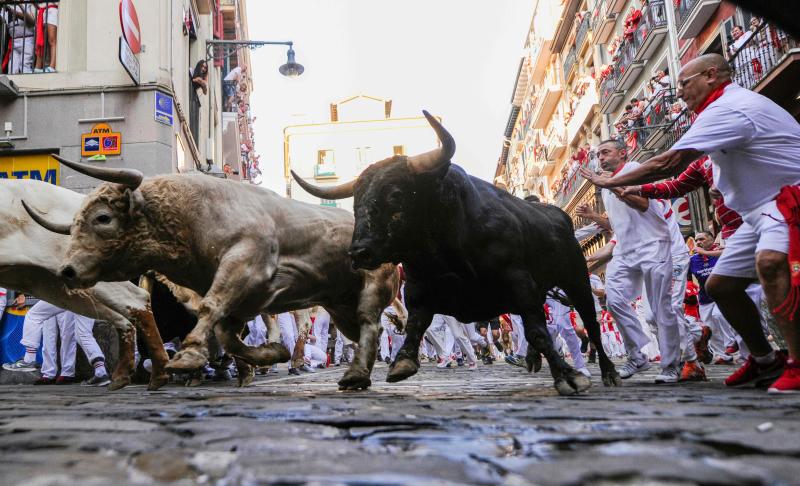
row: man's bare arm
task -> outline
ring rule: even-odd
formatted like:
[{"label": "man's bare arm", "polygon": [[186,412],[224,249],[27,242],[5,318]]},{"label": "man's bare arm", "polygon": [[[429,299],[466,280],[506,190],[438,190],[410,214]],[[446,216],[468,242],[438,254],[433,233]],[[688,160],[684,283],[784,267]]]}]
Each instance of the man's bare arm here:
[{"label": "man's bare arm", "polygon": [[692,161],[703,155],[700,151],[689,149],[681,149],[677,150],[669,150],[650,159],[630,171],[613,176],[595,174],[585,168],[581,168],[582,175],[598,186],[606,188],[635,185],[661,180],[667,177],[674,176],[685,170]]}]

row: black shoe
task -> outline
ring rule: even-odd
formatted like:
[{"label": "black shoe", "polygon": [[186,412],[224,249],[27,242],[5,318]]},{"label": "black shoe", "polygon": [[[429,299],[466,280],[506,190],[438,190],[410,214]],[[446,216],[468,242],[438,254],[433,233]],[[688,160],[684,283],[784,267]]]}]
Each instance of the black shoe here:
[{"label": "black shoe", "polygon": [[390,357],[386,357],[385,356],[384,361],[387,365],[391,363],[391,361]]},{"label": "black shoe", "polygon": [[463,367],[464,366],[464,362],[463,358],[457,358],[457,364],[459,367]]},{"label": "black shoe", "polygon": [[289,368],[288,373],[291,375],[299,375],[301,374],[299,370],[295,368]]}]

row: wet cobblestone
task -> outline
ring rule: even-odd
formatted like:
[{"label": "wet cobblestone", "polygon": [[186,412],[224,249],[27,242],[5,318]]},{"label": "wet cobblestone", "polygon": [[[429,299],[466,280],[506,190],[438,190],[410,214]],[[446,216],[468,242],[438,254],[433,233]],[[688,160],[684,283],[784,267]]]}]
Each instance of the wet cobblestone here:
[{"label": "wet cobblestone", "polygon": [[800,470],[800,396],[773,397],[758,389],[727,390],[721,382],[731,367],[709,367],[710,382],[679,385],[652,385],[655,370],[636,376],[619,389],[602,388],[596,366],[589,394],[571,398],[558,397],[546,369],[535,375],[501,363],[470,372],[463,368],[441,370],[427,363],[419,374],[400,384],[385,384],[386,365],[379,363],[374,371],[372,390],[365,392],[339,392],[335,383],[345,368],[334,368],[298,377],[287,376],[284,367],[279,375],[257,376],[255,384],[242,390],[223,382],[189,389],[172,384],[152,394],[139,385],[115,392],[77,386],[0,386],[0,484],[17,484],[36,477],[35,485],[76,484],[404,484],[799,484]]}]

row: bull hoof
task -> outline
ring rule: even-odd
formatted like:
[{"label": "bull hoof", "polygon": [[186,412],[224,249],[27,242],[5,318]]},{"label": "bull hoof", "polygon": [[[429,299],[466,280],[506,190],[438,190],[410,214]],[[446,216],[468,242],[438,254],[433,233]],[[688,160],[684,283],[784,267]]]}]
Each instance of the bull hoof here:
[{"label": "bull hoof", "polygon": [[587,390],[591,387],[591,381],[586,377],[584,375],[573,370],[570,370],[565,373],[565,378],[557,378],[555,381],[555,387],[559,394],[563,396],[569,396],[576,395]]},{"label": "bull hoof", "polygon": [[280,343],[273,342],[259,347],[259,351],[261,358],[259,365],[262,366],[270,366],[277,363],[285,363],[291,359],[291,355],[285,346]]},{"label": "bull hoof", "polygon": [[255,371],[251,368],[249,373],[245,374],[240,373],[237,378],[237,387],[245,387],[251,384],[255,377]]},{"label": "bull hoof", "polygon": [[537,373],[541,370],[542,364],[542,355],[538,351],[530,350],[525,357],[527,371]]},{"label": "bull hoof", "polygon": [[393,383],[401,381],[417,373],[419,365],[409,358],[396,360],[392,365],[386,379],[388,383]]},{"label": "bull hoof", "polygon": [[622,386],[622,380],[620,376],[614,368],[609,372],[602,372],[602,379],[604,386],[608,387],[615,386]]},{"label": "bull hoof", "polygon": [[207,358],[200,352],[190,348],[188,348],[178,352],[166,365],[165,370],[171,372],[181,372],[192,371],[200,368],[207,362]]},{"label": "bull hoof", "polygon": [[130,384],[130,377],[124,377],[122,378],[116,378],[112,380],[108,387],[108,390],[113,391],[121,389],[125,387]]},{"label": "bull hoof", "polygon": [[151,376],[147,389],[149,391],[153,391],[157,390],[169,382],[169,376],[167,373],[163,373],[156,375],[154,372]]},{"label": "bull hoof", "polygon": [[364,369],[348,369],[338,383],[340,390],[365,390],[371,386],[371,381],[368,370]]}]

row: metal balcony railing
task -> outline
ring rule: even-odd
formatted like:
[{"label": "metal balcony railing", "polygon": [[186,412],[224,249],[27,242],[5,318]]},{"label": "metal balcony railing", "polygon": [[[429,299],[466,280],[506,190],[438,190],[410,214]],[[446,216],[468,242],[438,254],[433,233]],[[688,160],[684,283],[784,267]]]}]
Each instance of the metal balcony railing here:
[{"label": "metal balcony railing", "polygon": [[610,97],[615,92],[619,77],[619,72],[617,63],[611,67],[611,73],[601,82],[600,87],[600,100],[601,104],[605,104]]},{"label": "metal balcony railing", "polygon": [[591,14],[592,21],[591,22],[591,31],[597,32],[599,26],[605,18],[607,10],[607,0],[601,0],[597,2],[595,8]]},{"label": "metal balcony railing", "polygon": [[684,109],[679,115],[671,116],[672,121],[667,128],[667,133],[665,147],[670,147],[688,131],[697,115],[686,109]]},{"label": "metal balcony railing", "polygon": [[665,89],[656,94],[644,109],[642,113],[641,123],[638,128],[633,128],[639,132],[638,141],[642,145],[646,143],[650,136],[658,131],[666,128],[672,124],[671,112],[673,103],[677,100],[673,89]]},{"label": "metal balcony railing", "polygon": [[692,11],[694,7],[700,0],[678,0],[674,3],[676,4],[675,10],[676,16],[676,21],[678,30],[680,30],[683,25],[690,16]]},{"label": "metal balcony railing", "polygon": [[[24,0],[0,1],[0,10],[3,14],[3,36],[4,42],[0,42],[0,56],[3,74],[31,74],[56,72],[56,41],[58,34],[58,9],[61,1],[39,2]],[[38,29],[39,24],[42,28]]]},{"label": "metal balcony railing", "polygon": [[634,37],[638,45],[642,45],[647,38],[654,29],[667,25],[666,8],[664,0],[650,0],[647,5],[643,10],[642,17]]},{"label": "metal balcony railing", "polygon": [[579,50],[583,43],[588,33],[590,22],[590,13],[586,12],[584,15],[583,19],[577,29],[575,45]]},{"label": "metal balcony railing", "polygon": [[776,27],[763,21],[755,32],[744,34],[750,36],[748,40],[735,51],[729,61],[733,72],[732,81],[746,88],[751,89],[761,81],[779,62],[788,51],[799,46],[798,42]]},{"label": "metal balcony railing", "polygon": [[563,74],[565,79],[568,77],[571,71],[574,67],[577,59],[575,46],[573,46],[567,55],[564,61],[563,68]]}]

